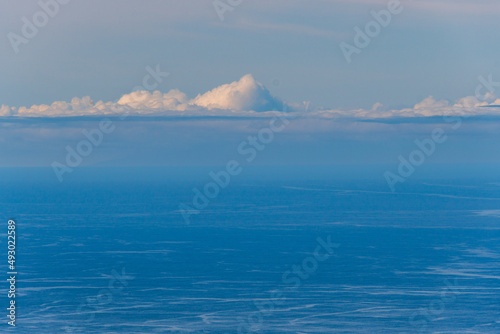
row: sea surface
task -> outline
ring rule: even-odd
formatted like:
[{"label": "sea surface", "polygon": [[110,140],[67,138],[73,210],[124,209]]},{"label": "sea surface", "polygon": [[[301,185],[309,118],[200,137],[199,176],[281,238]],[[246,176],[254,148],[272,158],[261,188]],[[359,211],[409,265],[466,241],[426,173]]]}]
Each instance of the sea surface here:
[{"label": "sea surface", "polygon": [[14,218],[17,224],[17,324],[14,329],[7,325],[7,281],[2,288],[0,332],[5,333],[404,333],[500,333],[500,184],[492,180],[434,180],[421,180],[402,185],[397,193],[392,193],[383,181],[276,181],[242,180],[231,184],[198,213],[191,215],[189,225],[182,217],[178,204],[192,205],[193,187],[203,187],[203,183],[174,181],[84,181],[59,185],[51,182],[2,181],[0,239],[0,269],[7,277],[7,219]]}]

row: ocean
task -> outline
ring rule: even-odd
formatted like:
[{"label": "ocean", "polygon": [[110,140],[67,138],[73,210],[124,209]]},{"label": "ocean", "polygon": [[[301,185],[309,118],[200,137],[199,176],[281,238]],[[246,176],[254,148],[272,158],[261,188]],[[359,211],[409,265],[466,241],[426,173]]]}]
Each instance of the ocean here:
[{"label": "ocean", "polygon": [[16,327],[7,326],[8,284],[5,280],[0,302],[4,313],[0,332],[33,333],[426,333],[500,333],[500,184],[492,180],[420,179],[405,183],[396,194],[381,180],[262,179],[249,177],[236,180],[187,222],[182,217],[178,204],[191,202],[193,187],[203,186],[203,181],[195,180],[92,178],[59,184],[54,179],[25,177],[2,178],[1,213],[3,223],[0,269],[7,277],[7,220],[15,218],[17,238]]}]

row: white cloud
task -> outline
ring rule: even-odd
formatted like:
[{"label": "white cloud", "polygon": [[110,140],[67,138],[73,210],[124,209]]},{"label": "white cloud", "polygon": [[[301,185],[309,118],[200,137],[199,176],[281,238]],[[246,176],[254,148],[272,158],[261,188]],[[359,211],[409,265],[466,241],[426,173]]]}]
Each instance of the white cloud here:
[{"label": "white cloud", "polygon": [[10,107],[5,105],[1,105],[0,110],[0,116],[10,116],[11,114],[11,109]]},{"label": "white cloud", "polygon": [[95,103],[89,97],[73,98],[71,102],[57,101],[49,105],[35,105],[28,107],[11,108],[3,105],[0,109],[0,116],[45,117],[84,116],[118,114],[126,112],[137,115],[184,115],[188,116],[197,115],[232,115],[236,113],[248,115],[283,109],[283,102],[272,96],[268,89],[254,79],[252,75],[248,74],[244,76],[238,81],[220,86],[191,100],[182,92],[176,89],[164,93],[157,91],[152,92],[146,91],[137,91],[124,95],[116,102],[107,102],[99,101]]},{"label": "white cloud", "polygon": [[415,105],[411,108],[406,108],[395,110],[384,110],[383,105],[376,102],[370,110],[359,109],[355,110],[319,110],[310,114],[322,117],[330,118],[339,117],[368,118],[414,117],[420,117],[447,116],[457,115],[462,116],[467,115],[471,116],[488,115],[500,115],[500,108],[496,106],[500,105],[500,99],[496,99],[492,94],[487,94],[485,97],[479,98],[472,96],[462,98],[453,104],[445,100],[436,101],[431,95]]},{"label": "white cloud", "polygon": [[335,118],[339,117],[362,118],[421,117],[449,115],[500,115],[500,100],[490,93],[482,97],[469,96],[459,99],[454,103],[443,100],[437,100],[430,96],[418,103],[414,107],[395,110],[388,110],[380,103],[375,103],[371,109],[342,110],[319,108],[308,109],[308,103],[299,103],[285,104],[278,98],[274,97],[268,89],[254,79],[252,75],[248,74],[237,81],[222,85],[193,99],[189,99],[186,94],[176,89],[164,93],[157,91],[137,91],[124,95],[116,102],[93,102],[90,97],[74,98],[69,102],[57,101],[49,105],[34,105],[30,107],[10,107],[3,104],[0,108],[0,117],[54,117],[77,116],[122,115],[126,113],[130,115],[146,116],[150,115],[159,116],[230,116],[235,117],[268,116],[273,114],[275,110],[296,114],[305,111],[302,115],[318,118]]},{"label": "white cloud", "polygon": [[414,108],[416,110],[427,110],[439,108],[444,108],[448,106],[449,105],[448,101],[443,100],[439,101],[436,101],[431,95],[415,105]]},{"label": "white cloud", "polygon": [[278,99],[274,98],[268,90],[260,83],[255,80],[252,75],[247,74],[238,81],[230,84],[226,84],[216,88],[202,95],[197,96],[191,103],[192,105],[204,107],[210,110],[215,109],[221,109],[239,111],[246,111],[250,110],[257,111],[261,111],[280,110],[284,104]]},{"label": "white cloud", "polygon": [[147,91],[138,91],[122,96],[118,102],[118,104],[124,105],[138,110],[143,109],[175,110],[186,110],[187,106],[189,102],[186,94],[176,89],[164,94],[158,91],[151,93]]}]

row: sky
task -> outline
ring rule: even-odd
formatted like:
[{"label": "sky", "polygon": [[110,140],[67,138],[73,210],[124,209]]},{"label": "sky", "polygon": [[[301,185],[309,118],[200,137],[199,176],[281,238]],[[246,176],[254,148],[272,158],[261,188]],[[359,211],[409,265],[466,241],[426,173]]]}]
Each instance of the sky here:
[{"label": "sky", "polygon": [[[0,13],[0,128],[0,167],[51,166],[55,161],[65,165],[69,147],[74,149],[98,129],[104,136],[78,166],[167,165],[221,165],[233,157],[248,158],[237,150],[249,137],[269,129],[274,118],[290,120],[283,130],[273,132],[273,137],[255,160],[255,164],[288,165],[384,164],[397,168],[400,156],[409,156],[415,148],[415,140],[429,138],[435,129],[445,129],[448,138],[427,160],[432,163],[499,163],[497,146],[500,106],[499,44],[496,39],[499,28],[500,2],[493,0],[466,1],[328,0],[301,1],[297,0],[143,1],[118,0],[100,1],[51,0],[31,1],[2,2]],[[100,126],[108,120],[108,134]]]},{"label": "sky", "polygon": [[249,73],[285,100],[311,101],[327,108],[367,108],[378,102],[393,108],[412,106],[432,94],[437,99],[455,100],[469,94],[475,87],[478,75],[498,75],[500,45],[495,42],[499,26],[500,2],[493,0],[465,1],[461,0],[401,1],[402,13],[393,16],[390,24],[358,55],[354,55],[352,63],[348,65],[339,46],[341,42],[352,43],[356,26],[363,28],[373,19],[370,12],[387,9],[389,1],[370,0],[320,0],[310,1],[288,0],[244,0],[231,11],[225,12],[221,22],[211,0],[185,1],[146,0],[70,1],[59,9],[27,44],[19,44],[19,53],[15,53],[7,36],[11,32],[22,36],[23,17],[30,19],[41,9],[37,1],[3,1],[0,13],[1,42],[0,53],[1,74],[0,103],[16,107],[70,100],[74,97],[90,96],[95,100],[112,101],[129,92],[142,80],[146,67],[158,65],[172,75],[157,88],[164,92],[176,88],[193,97],[223,84],[230,83]]}]

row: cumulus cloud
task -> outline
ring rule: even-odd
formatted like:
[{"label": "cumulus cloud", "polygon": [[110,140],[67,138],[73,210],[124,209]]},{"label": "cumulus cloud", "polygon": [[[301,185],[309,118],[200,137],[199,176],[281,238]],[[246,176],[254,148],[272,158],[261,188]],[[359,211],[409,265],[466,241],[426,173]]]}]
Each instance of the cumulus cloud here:
[{"label": "cumulus cloud", "polygon": [[320,110],[310,113],[322,117],[331,118],[338,117],[369,118],[413,117],[454,116],[452,115],[461,116],[500,115],[500,99],[496,99],[493,94],[489,93],[482,97],[470,96],[459,99],[455,104],[445,100],[437,100],[432,96],[428,97],[416,104],[411,108],[395,109],[387,109],[380,103],[375,103],[370,110],[359,109],[355,110]]},{"label": "cumulus cloud", "polygon": [[10,116],[13,114],[13,110],[15,109],[8,107],[10,106],[2,105],[1,104],[0,111],[0,116]]},{"label": "cumulus cloud", "polygon": [[119,99],[118,104],[130,107],[139,110],[143,109],[150,110],[164,110],[181,111],[186,110],[189,103],[187,96],[182,92],[176,89],[164,94],[158,91],[151,93],[147,91],[138,91],[125,95]]},{"label": "cumulus cloud", "polygon": [[290,114],[299,114],[303,116],[325,118],[335,118],[339,117],[362,118],[417,117],[427,117],[447,115],[500,115],[500,100],[491,93],[481,96],[468,96],[453,102],[442,100],[437,100],[431,95],[412,107],[395,110],[387,109],[380,103],[375,103],[371,109],[341,110],[316,107],[311,109],[308,103],[286,103],[271,94],[271,92],[251,75],[247,74],[237,81],[217,87],[192,99],[188,98],[186,94],[176,89],[163,93],[159,91],[137,91],[123,95],[117,102],[107,102],[99,101],[95,103],[90,97],[74,98],[69,102],[57,101],[49,105],[34,105],[30,107],[10,107],[3,104],[0,108],[0,117],[55,117],[111,115],[120,116],[125,114],[143,116],[225,116],[238,117],[266,116],[279,112]]},{"label": "cumulus cloud", "polygon": [[255,80],[252,75],[247,74],[238,81],[230,84],[226,84],[216,88],[202,95],[197,96],[192,102],[193,105],[204,107],[210,110],[215,109],[226,109],[238,111],[252,110],[257,111],[281,110],[283,103],[278,99],[273,97],[269,91],[260,83]]},{"label": "cumulus cloud", "polygon": [[[124,95],[116,102],[107,102],[99,101],[95,103],[89,97],[73,98],[71,102],[57,101],[49,105],[34,105],[30,107],[22,107],[16,108],[3,105],[0,109],[0,116],[46,117],[83,116],[108,115],[124,113],[136,115],[181,115],[190,116],[213,115],[232,115],[236,113],[245,116],[272,111],[283,111],[284,103],[270,93],[268,89],[254,79],[252,75],[248,74],[244,76],[238,81],[220,86],[193,99],[189,99],[186,94],[176,89],[163,93],[159,91],[137,91]],[[292,103],[289,108],[297,110]]]}]

